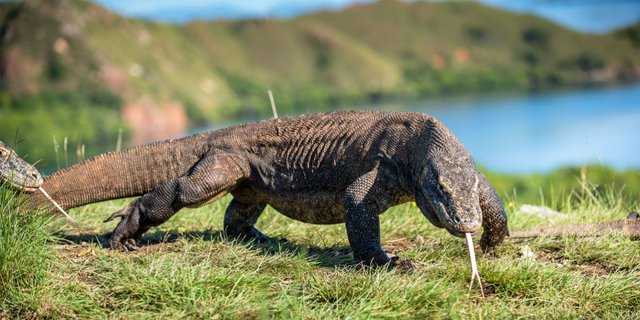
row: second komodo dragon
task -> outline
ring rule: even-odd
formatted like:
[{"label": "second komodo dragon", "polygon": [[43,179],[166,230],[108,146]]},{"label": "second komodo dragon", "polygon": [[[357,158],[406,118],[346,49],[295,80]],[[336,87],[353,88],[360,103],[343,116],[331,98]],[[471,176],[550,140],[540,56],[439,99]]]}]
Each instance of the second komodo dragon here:
[{"label": "second komodo dragon", "polygon": [[[384,265],[392,262],[382,248],[380,240],[379,216],[390,207],[413,200],[429,221],[459,237],[476,232],[482,224],[484,231],[480,243],[484,250],[499,245],[508,233],[506,215],[497,194],[484,176],[477,172],[474,162],[459,140],[446,127],[431,116],[419,113],[387,112],[338,112],[261,121],[132,148],[121,152],[106,153],[59,171],[45,178],[43,186],[62,207],[70,208],[111,199],[142,196],[106,220],[122,217],[110,240],[110,246],[115,249],[135,250],[139,239],[149,228],[162,224],[184,207],[198,207],[216,200],[229,193],[233,196],[224,216],[224,230],[228,235],[263,240],[269,239],[253,226],[267,204],[292,219],[315,224],[345,223],[348,237],[355,259],[368,265]],[[44,204],[44,197],[38,193],[31,193],[28,200]]]}]

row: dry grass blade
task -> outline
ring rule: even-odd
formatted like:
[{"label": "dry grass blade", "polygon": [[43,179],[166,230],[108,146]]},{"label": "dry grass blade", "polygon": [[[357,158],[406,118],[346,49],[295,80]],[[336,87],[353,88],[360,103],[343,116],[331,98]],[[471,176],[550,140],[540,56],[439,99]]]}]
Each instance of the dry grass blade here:
[{"label": "dry grass blade", "polygon": [[77,224],[77,221],[73,218],[54,200],[50,196],[42,187],[38,187],[39,191],[59,210],[66,218],[75,224]]},{"label": "dry grass blade", "polygon": [[471,279],[469,285],[469,292],[473,285],[474,279],[477,279],[480,289],[481,295],[484,299],[484,292],[482,284],[477,267],[476,259],[475,256],[475,252],[472,238],[470,233],[465,233],[467,246],[469,252],[470,262],[472,270]]},{"label": "dry grass blade", "polygon": [[277,111],[273,95],[271,90],[268,90],[268,93],[272,109],[273,116],[277,119],[278,117]]}]

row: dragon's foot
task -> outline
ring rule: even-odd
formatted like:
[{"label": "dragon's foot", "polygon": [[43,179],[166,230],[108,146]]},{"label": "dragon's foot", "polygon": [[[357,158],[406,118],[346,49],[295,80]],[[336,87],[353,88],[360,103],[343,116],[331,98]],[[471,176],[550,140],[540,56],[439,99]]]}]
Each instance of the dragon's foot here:
[{"label": "dragon's foot", "polygon": [[479,244],[483,253],[487,253],[491,252],[499,245],[503,242],[506,236],[508,236],[508,230],[504,229],[505,230],[486,230],[486,228],[481,237]]},{"label": "dragon's foot", "polygon": [[127,252],[131,251],[135,251],[139,249],[137,242],[141,238],[142,234],[148,230],[150,226],[144,223],[143,214],[144,208],[139,200],[135,200],[125,208],[111,215],[105,222],[110,221],[117,217],[121,217],[122,219],[116,227],[109,242],[111,250],[119,250]]},{"label": "dragon's foot", "polygon": [[112,238],[109,243],[110,243],[110,248],[114,250],[122,251],[127,252],[132,251],[136,251],[140,249],[137,245],[137,241],[133,238],[128,238],[119,240],[115,239],[112,236]]},{"label": "dragon's foot", "polygon": [[254,227],[251,227],[241,232],[233,232],[228,228],[226,232],[227,236],[238,239],[244,241],[251,241],[257,244],[260,244],[274,241],[273,239],[265,235]]},{"label": "dragon's foot", "polygon": [[390,269],[394,267],[399,258],[396,256],[389,258],[387,254],[381,249],[369,252],[359,252],[354,250],[354,259],[361,265],[367,267],[386,267]]},{"label": "dragon's foot", "polygon": [[411,272],[416,269],[416,265],[412,262],[408,260],[401,259],[397,256],[390,257],[386,261],[382,258],[377,260],[373,259],[370,262],[362,260],[357,264],[356,269],[369,269],[386,268],[387,271],[395,270],[396,272],[405,273]]}]

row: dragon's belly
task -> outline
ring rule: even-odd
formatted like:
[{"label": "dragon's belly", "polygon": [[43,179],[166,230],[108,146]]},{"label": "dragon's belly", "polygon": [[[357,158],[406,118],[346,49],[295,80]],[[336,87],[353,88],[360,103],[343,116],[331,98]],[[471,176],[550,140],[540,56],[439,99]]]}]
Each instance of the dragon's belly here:
[{"label": "dragon's belly", "polygon": [[245,187],[236,189],[232,193],[235,199],[243,203],[267,204],[288,217],[303,222],[317,224],[335,224],[344,222],[344,213],[343,196],[341,192],[276,192],[272,190],[267,190],[254,187]]},{"label": "dragon's belly", "polygon": [[[244,203],[254,203],[267,204],[286,216],[299,221],[316,224],[333,224],[345,222],[344,195],[346,189],[363,173],[359,172],[341,172],[344,168],[338,167],[313,170],[287,170],[280,168],[271,172],[267,171],[254,170],[255,174],[241,186],[232,192],[237,200]],[[411,200],[401,192],[399,187],[392,187],[388,189],[390,193],[383,206],[388,207]]]},{"label": "dragon's belly", "polygon": [[290,218],[307,223],[320,224],[335,224],[344,222],[344,214],[343,195],[334,193],[322,192],[317,192],[313,193],[291,193],[281,194],[267,193],[263,194],[265,202],[281,213]]},{"label": "dragon's belly", "polygon": [[[282,214],[290,218],[307,223],[320,224],[329,224],[344,223],[344,196],[343,192],[297,192],[299,193],[287,192],[278,193],[268,190],[268,191],[252,188],[247,188],[238,193],[238,189],[232,194],[240,201],[248,203],[259,203],[268,204]],[[414,200],[413,196],[406,194],[396,194],[388,205],[393,206]]]}]

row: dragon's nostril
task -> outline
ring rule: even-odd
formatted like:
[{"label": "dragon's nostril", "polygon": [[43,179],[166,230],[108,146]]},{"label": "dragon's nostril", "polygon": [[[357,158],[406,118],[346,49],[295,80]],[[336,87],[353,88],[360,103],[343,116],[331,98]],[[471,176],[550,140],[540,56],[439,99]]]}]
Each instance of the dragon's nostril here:
[{"label": "dragon's nostril", "polygon": [[457,216],[452,216],[452,218],[453,222],[457,224],[458,223],[460,223],[461,219]]}]

